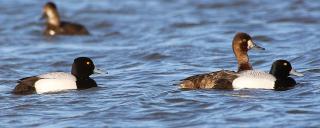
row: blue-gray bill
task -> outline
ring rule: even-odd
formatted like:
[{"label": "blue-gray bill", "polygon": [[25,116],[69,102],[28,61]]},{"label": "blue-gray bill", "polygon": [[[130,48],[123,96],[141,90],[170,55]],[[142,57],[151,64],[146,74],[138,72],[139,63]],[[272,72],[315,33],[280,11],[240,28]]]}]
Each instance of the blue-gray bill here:
[{"label": "blue-gray bill", "polygon": [[105,76],[109,73],[107,72],[105,72],[105,71],[101,69],[95,68],[92,75],[90,76],[92,77]]},{"label": "blue-gray bill", "polygon": [[262,47],[255,44],[252,49],[257,50],[264,50],[266,49]]},{"label": "blue-gray bill", "polygon": [[289,74],[297,76],[304,76],[302,73],[298,72],[294,69],[292,69]]}]

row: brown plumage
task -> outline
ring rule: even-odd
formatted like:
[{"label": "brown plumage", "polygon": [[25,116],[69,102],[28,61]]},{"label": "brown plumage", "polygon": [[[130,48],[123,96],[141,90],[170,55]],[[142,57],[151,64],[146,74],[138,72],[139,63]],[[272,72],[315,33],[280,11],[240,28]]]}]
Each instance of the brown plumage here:
[{"label": "brown plumage", "polygon": [[[219,89],[233,89],[232,85],[232,81],[236,78],[238,73],[233,71],[223,70],[222,71],[218,71],[204,74],[195,75],[182,80],[180,84],[180,88],[185,89],[202,89],[206,88]],[[233,51],[238,62],[238,72],[246,70],[252,70],[252,66],[249,62],[249,58],[247,54],[247,53],[251,48],[255,47],[260,49],[264,49],[254,44],[254,43],[249,35],[245,33],[237,33],[234,38],[232,43]]]},{"label": "brown plumage", "polygon": [[12,92],[13,94],[24,95],[28,94],[32,94],[36,92],[35,85],[34,87],[35,82],[39,80],[41,78],[34,76],[33,77],[29,77],[23,78],[18,81],[18,85],[16,86]]},{"label": "brown plumage", "polygon": [[60,20],[60,17],[57,8],[55,4],[51,2],[49,2],[44,6],[43,13],[43,17],[47,17],[47,21],[46,28],[44,32],[44,35],[50,36],[57,35],[88,35],[89,33],[87,29],[82,25],[81,24],[63,21]]},{"label": "brown plumage", "polygon": [[237,73],[233,71],[224,70],[222,71],[212,72],[210,73],[202,74],[191,76],[185,79],[184,78],[180,84],[180,88],[187,89],[211,89],[209,88],[218,89],[232,89],[232,82],[236,77],[237,79]]},{"label": "brown plumage", "polygon": [[[88,35],[89,33],[85,28],[83,25],[74,23],[66,22],[62,21],[61,23],[60,21],[60,26],[58,27],[55,26],[50,24],[47,24],[47,26],[44,32],[45,35],[51,35],[49,36],[56,35]],[[52,34],[52,32],[53,31],[56,33]]]}]

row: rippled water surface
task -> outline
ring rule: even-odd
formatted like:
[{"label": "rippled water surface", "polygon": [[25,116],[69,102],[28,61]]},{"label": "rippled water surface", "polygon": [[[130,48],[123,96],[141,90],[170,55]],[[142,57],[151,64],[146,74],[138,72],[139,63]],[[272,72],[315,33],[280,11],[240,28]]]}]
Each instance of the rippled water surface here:
[{"label": "rippled water surface", "polygon": [[[257,1],[245,0],[120,0],[97,1],[81,0],[55,1],[61,14],[62,19],[80,23],[86,26],[92,34],[88,36],[64,36],[49,38],[43,37],[41,33],[44,28],[44,21],[39,20],[43,6],[46,1],[6,0],[0,0],[0,62],[0,112],[0,127],[126,127],[267,127],[320,127],[320,61],[319,56],[320,52],[319,37],[320,2],[316,0],[292,0],[288,1],[268,0]],[[293,67],[304,73],[304,77],[294,77],[299,83],[296,88],[286,91],[258,90],[241,90],[231,91],[201,90],[181,91],[176,85],[179,80],[191,75],[225,69],[236,70],[237,66],[231,47],[231,42],[235,33],[240,31],[246,32],[253,36],[256,43],[266,48],[266,51],[250,51],[250,60],[254,68],[259,70],[268,71],[272,62],[277,59],[286,59],[292,62]],[[98,76],[94,78],[98,84],[98,88],[79,91],[70,91],[51,94],[19,96],[9,93],[15,87],[17,79],[52,71],[62,71],[69,72],[74,58],[80,56],[87,56],[92,58],[97,66],[109,72],[107,76]]]}]

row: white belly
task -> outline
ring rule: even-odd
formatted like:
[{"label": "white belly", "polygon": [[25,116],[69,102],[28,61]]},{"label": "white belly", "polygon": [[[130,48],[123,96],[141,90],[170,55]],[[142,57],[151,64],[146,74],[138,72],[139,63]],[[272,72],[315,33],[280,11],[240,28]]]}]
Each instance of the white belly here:
[{"label": "white belly", "polygon": [[73,89],[77,89],[76,82],[76,78],[72,75],[67,73],[59,72],[56,72],[52,73],[45,74],[38,76],[38,77],[42,78],[35,83],[35,87],[36,91],[38,94],[50,92],[54,92],[66,90]]},{"label": "white belly", "polygon": [[276,78],[270,74],[263,72],[251,70],[247,71],[245,71],[241,73],[240,73],[239,77],[234,80],[232,84],[233,86],[233,88],[238,89],[248,88],[255,89],[274,89],[274,83],[275,85]]}]

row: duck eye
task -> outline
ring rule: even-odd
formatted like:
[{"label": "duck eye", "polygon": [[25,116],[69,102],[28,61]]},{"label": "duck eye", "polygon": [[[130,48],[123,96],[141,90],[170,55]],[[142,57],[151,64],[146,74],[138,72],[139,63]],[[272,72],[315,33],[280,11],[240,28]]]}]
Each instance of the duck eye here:
[{"label": "duck eye", "polygon": [[90,62],[88,61],[85,63],[88,65],[90,65]]},{"label": "duck eye", "polygon": [[289,65],[287,63],[283,63],[284,67],[285,66]]}]

